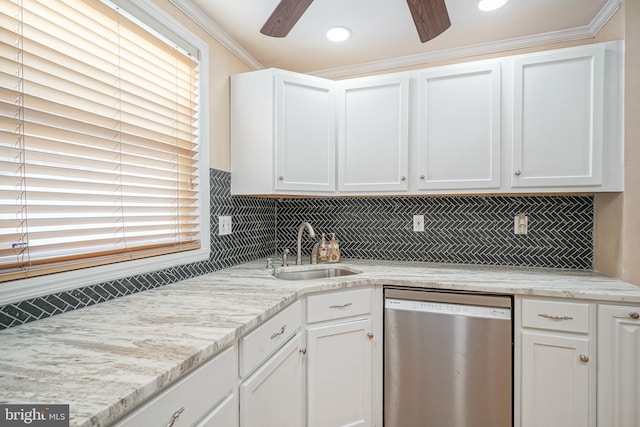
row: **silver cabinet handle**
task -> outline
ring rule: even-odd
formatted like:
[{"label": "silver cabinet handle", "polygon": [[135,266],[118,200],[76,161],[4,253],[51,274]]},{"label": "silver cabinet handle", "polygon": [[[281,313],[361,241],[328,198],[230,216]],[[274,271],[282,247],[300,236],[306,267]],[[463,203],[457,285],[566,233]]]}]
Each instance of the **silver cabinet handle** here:
[{"label": "silver cabinet handle", "polygon": [[589,358],[588,355],[582,354],[579,357],[580,361],[584,363],[585,363],[589,362]]},{"label": "silver cabinet handle", "polygon": [[307,351],[307,349],[305,348],[300,348],[299,351],[299,353],[303,354],[301,355],[306,355]]},{"label": "silver cabinet handle", "polygon": [[521,173],[521,169],[520,171],[519,169],[515,171],[515,175],[518,176],[520,176],[522,172]]},{"label": "silver cabinet handle", "polygon": [[420,175],[420,179],[423,180],[427,177],[424,175]]},{"label": "silver cabinet handle", "polygon": [[401,179],[402,181],[406,181],[407,177],[406,179],[406,176],[402,176]]},{"label": "silver cabinet handle", "polygon": [[285,180],[284,179],[284,176],[280,176],[277,178],[281,181]]},{"label": "silver cabinet handle", "polygon": [[335,308],[337,309],[344,308],[348,307],[352,305],[352,303],[346,303],[342,305],[332,305],[328,308]]},{"label": "silver cabinet handle", "polygon": [[374,334],[372,332],[368,332],[370,333],[367,333],[367,337],[370,339],[373,339],[374,338]]},{"label": "silver cabinet handle", "polygon": [[566,316],[556,316],[545,314],[538,314],[539,317],[555,320],[572,320],[573,318],[574,317]]},{"label": "silver cabinet handle", "polygon": [[174,412],[174,413],[170,422],[167,426],[168,427],[173,427],[173,426],[175,422],[180,416],[185,409],[186,408],[182,407],[181,408]]},{"label": "silver cabinet handle", "polygon": [[273,333],[270,338],[273,339],[280,335],[284,334],[284,333],[286,329],[286,325],[284,325],[280,328],[282,329],[278,332]]},{"label": "silver cabinet handle", "polygon": [[635,320],[639,319],[640,317],[640,313],[636,312],[631,312],[630,314],[629,312],[629,317]]}]

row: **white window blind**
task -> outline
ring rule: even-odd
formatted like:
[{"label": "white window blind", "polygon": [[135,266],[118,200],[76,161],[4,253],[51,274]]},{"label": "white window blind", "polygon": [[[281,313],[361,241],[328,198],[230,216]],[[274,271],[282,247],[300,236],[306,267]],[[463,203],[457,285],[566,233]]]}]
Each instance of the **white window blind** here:
[{"label": "white window blind", "polygon": [[199,248],[198,75],[198,61],[111,7],[97,0],[0,0],[0,247],[0,281],[5,281]]}]

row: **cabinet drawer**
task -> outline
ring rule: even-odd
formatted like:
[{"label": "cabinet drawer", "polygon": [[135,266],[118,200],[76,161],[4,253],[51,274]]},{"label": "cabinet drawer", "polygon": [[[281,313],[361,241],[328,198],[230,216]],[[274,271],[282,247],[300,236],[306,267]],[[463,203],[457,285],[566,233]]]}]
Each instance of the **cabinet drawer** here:
[{"label": "cabinet drawer", "polygon": [[367,314],[371,312],[372,308],[372,291],[370,288],[341,291],[325,294],[315,295],[309,296],[307,300],[307,322],[310,323]]},{"label": "cabinet drawer", "polygon": [[264,360],[284,344],[299,329],[301,321],[301,311],[300,302],[298,301],[280,312],[253,331],[247,335],[240,339],[240,375],[243,377],[252,371]]},{"label": "cabinet drawer", "polygon": [[581,333],[589,333],[589,319],[590,303],[553,301],[524,299],[522,302],[522,327],[534,328]]},{"label": "cabinet drawer", "polygon": [[184,407],[184,409],[173,425],[177,427],[193,425],[225,397],[231,394],[236,379],[237,359],[235,348],[229,348],[197,370],[164,391],[159,395],[139,408],[132,414],[116,425],[120,427],[165,426],[171,422],[174,413]]}]

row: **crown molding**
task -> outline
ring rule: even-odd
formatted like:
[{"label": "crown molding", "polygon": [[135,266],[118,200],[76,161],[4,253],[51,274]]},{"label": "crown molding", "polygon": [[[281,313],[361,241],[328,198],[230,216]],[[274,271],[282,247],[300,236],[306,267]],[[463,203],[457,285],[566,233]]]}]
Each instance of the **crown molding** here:
[{"label": "crown molding", "polygon": [[[350,66],[319,70],[307,73],[315,76],[327,78],[336,78],[382,71],[399,68],[408,67],[443,61],[533,47],[550,44],[593,38],[617,11],[621,7],[622,0],[609,0],[603,7],[589,25],[574,28],[491,42],[464,46],[457,48],[447,49],[371,62]],[[250,68],[254,70],[266,68],[223,30],[216,23],[189,0],[169,0],[169,2],[179,9]]]},{"label": "crown molding", "polygon": [[567,29],[491,42],[464,46],[457,48],[447,49],[371,62],[344,67],[340,67],[309,72],[312,75],[327,78],[337,78],[382,71],[392,69],[422,65],[435,62],[459,59],[467,57],[489,54],[550,44],[593,38],[619,9],[621,5],[621,0],[610,0],[603,7],[589,25]]},{"label": "crown molding", "polygon": [[264,69],[265,67],[238,43],[231,37],[213,20],[208,16],[199,8],[189,0],[169,0],[169,2],[181,11],[226,48],[246,65],[254,70]]}]

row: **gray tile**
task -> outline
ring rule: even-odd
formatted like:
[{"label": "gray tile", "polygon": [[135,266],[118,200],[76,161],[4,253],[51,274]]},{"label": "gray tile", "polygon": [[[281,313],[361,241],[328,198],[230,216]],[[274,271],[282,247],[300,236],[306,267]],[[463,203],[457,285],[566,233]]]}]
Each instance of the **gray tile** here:
[{"label": "gray tile", "polygon": [[[211,254],[209,260],[85,287],[16,303],[0,306],[0,329],[3,329],[204,274],[271,255],[286,247],[294,251],[298,225],[303,221],[310,221],[317,233],[336,233],[344,257],[351,258],[418,261],[451,263],[584,269],[591,269],[593,264],[593,231],[594,223],[593,196],[543,196],[521,197],[499,196],[477,197],[414,197],[293,199],[280,199],[230,196],[231,173],[211,169],[210,177]],[[529,215],[529,233],[524,236],[513,235],[513,216],[524,211]],[[225,236],[217,236],[217,219],[218,215],[231,215],[233,219],[233,234]],[[416,233],[411,230],[413,214],[424,214],[426,232]],[[314,242],[305,235],[304,249],[308,254]]]}]

